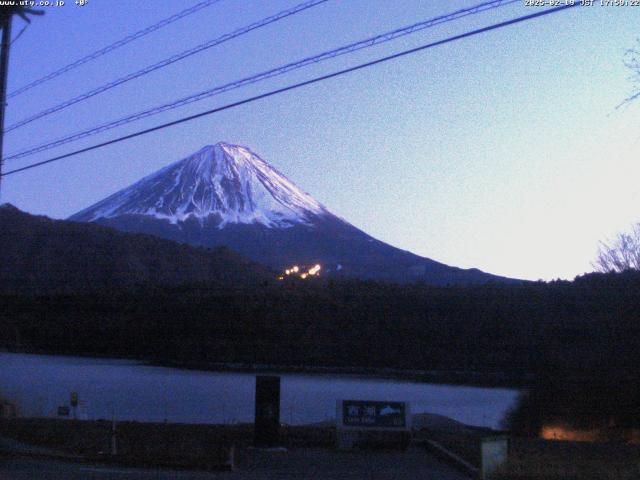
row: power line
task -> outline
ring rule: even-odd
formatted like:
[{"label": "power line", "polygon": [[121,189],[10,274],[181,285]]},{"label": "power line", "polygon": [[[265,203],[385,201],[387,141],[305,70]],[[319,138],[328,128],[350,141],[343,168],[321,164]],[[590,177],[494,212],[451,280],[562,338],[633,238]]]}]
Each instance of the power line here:
[{"label": "power line", "polygon": [[73,105],[135,79],[143,76],[179,61],[253,31],[326,2],[329,0],[309,0],[290,8],[282,11],[222,36],[172,56],[166,59],[120,78],[40,112],[13,124],[6,128],[4,132],[9,132],[37,120],[67,108]]},{"label": "power line", "polygon": [[[9,67],[9,55],[12,42],[11,35],[13,16],[17,15],[24,20],[27,24],[31,23],[30,15],[34,15],[39,16],[44,15],[44,11],[32,9],[25,5],[14,2],[6,2],[13,4],[5,6],[0,9],[0,28],[2,28],[2,35],[0,53],[0,181],[2,177],[3,166],[4,128],[6,104],[7,82]],[[25,27],[13,41],[17,40],[27,27]]]},{"label": "power line", "polygon": [[552,8],[498,23],[485,27],[467,32],[397,53],[328,74],[317,77],[235,102],[160,125],[87,147],[65,154],[9,171],[3,174],[2,177],[31,169],[97,149],[147,134],[196,119],[260,100],[269,97],[363,69],[392,60],[448,43],[480,34],[558,12],[578,6],[579,2]]},{"label": "power line", "polygon": [[27,24],[23,26],[23,27],[17,35],[11,40],[10,44],[12,47],[15,43],[22,35],[30,25],[31,24]]},{"label": "power line", "polygon": [[22,150],[8,156],[7,160],[22,158],[72,142],[145,118],[239,88],[254,83],[282,75],[294,70],[383,43],[444,23],[450,22],[467,16],[521,1],[522,0],[492,0],[474,6],[436,17],[388,32],[335,49],[331,50],[248,77],[184,97],[178,100],[130,115],[56,140]]},{"label": "power line", "polygon": [[220,1],[221,0],[205,0],[195,5],[144,29],[127,36],[120,40],[90,54],[42,77],[37,79],[26,85],[10,93],[6,98],[11,98],[19,95],[37,86],[91,61],[114,50],[149,34],[185,17],[195,13]]}]

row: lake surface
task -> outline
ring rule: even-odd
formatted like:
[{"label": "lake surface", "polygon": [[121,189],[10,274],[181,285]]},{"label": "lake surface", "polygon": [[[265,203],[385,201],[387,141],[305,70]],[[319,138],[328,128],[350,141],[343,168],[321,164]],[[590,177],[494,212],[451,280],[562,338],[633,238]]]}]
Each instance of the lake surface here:
[{"label": "lake surface", "polygon": [[[56,416],[58,406],[68,405],[71,391],[77,392],[81,403],[78,414],[89,419],[111,419],[112,411],[116,419],[153,422],[164,421],[186,423],[220,423],[253,422],[255,374],[247,373],[196,371],[143,365],[133,361],[5,353],[0,352],[0,396],[16,402],[21,416]],[[506,412],[516,403],[518,391],[510,389],[438,385],[409,381],[334,375],[288,374],[281,374],[281,419],[283,423],[304,424],[319,422],[335,418],[336,399],[392,400],[409,402],[412,413],[430,412],[447,416],[467,424],[497,428]]]}]

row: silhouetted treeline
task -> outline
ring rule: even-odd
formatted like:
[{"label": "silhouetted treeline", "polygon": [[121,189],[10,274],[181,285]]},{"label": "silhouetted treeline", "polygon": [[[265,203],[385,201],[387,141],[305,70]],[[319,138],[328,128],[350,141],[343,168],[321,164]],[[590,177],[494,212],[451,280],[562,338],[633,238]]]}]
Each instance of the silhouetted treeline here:
[{"label": "silhouetted treeline", "polygon": [[86,294],[112,288],[134,288],[139,285],[150,284],[172,286],[197,283],[220,287],[252,287],[274,282],[275,272],[244,258],[224,247],[209,249],[180,244],[148,235],[124,233],[95,224],[56,220],[27,214],[8,204],[0,205],[0,293],[5,294],[74,294],[82,292]]},{"label": "silhouetted treeline", "polygon": [[348,367],[365,367],[478,372],[503,372],[520,379],[526,373],[567,378],[578,373],[607,380],[635,371],[640,359],[640,272],[617,274],[591,274],[569,282],[561,282],[459,287],[399,286],[356,281],[293,282],[241,290],[217,290],[204,287],[162,288],[151,287],[91,294],[47,296],[0,296],[0,345],[32,351],[138,358],[185,364],[230,363]]}]

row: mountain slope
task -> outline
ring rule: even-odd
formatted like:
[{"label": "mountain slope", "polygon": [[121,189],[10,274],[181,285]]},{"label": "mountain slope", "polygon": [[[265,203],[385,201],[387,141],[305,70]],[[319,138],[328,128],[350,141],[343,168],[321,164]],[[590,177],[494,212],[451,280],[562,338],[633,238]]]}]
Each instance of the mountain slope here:
[{"label": "mountain slope", "polygon": [[215,287],[235,287],[260,285],[273,279],[273,272],[246,260],[224,248],[213,251],[179,244],[147,235],[133,235],[120,232],[98,225],[52,220],[46,217],[28,215],[7,203],[0,207],[0,292],[33,293],[89,291],[105,288],[126,287],[145,284],[172,286],[199,284]]},{"label": "mountain slope", "polygon": [[188,244],[202,246],[226,246],[251,259],[277,269],[282,269],[295,264],[322,264],[324,274],[398,282],[422,281],[435,285],[479,283],[510,280],[473,269],[466,270],[453,267],[395,248],[373,238],[335,215],[262,159],[245,147],[219,142],[160,170],[71,217],[73,221],[95,222],[125,231],[146,233]]}]

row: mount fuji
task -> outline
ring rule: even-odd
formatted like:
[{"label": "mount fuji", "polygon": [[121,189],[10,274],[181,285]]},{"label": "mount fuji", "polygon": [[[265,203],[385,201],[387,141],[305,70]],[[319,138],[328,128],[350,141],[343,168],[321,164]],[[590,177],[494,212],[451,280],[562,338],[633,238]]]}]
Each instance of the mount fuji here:
[{"label": "mount fuji", "polygon": [[481,283],[510,280],[477,270],[452,267],[396,248],[377,240],[335,215],[262,159],[246,147],[222,142],[212,146],[207,146],[189,157],[171,164],[70,217],[71,221],[94,222],[128,232],[144,233],[183,243],[207,247],[226,246],[253,260],[281,270],[293,265],[321,264],[323,275],[335,275],[396,282],[422,281],[435,285]]}]

